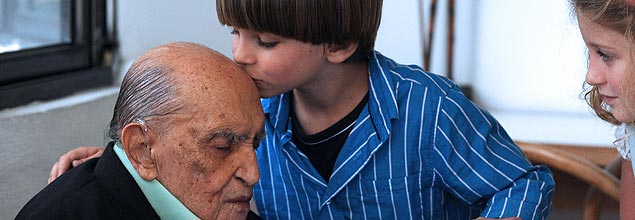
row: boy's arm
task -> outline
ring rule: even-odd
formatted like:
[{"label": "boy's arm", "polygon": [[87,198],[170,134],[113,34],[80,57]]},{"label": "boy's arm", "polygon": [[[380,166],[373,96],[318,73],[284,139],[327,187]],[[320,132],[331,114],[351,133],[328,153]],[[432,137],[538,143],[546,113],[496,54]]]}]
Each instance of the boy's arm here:
[{"label": "boy's arm", "polygon": [[548,168],[541,166],[532,166],[518,147],[514,143],[497,121],[488,113],[480,109],[466,98],[457,90],[453,88],[441,102],[437,117],[434,138],[434,171],[441,176],[441,183],[446,187],[447,191],[469,204],[487,204],[480,216],[490,218],[520,217],[525,220],[536,219],[544,219],[551,210],[551,198],[555,187],[552,175]]}]

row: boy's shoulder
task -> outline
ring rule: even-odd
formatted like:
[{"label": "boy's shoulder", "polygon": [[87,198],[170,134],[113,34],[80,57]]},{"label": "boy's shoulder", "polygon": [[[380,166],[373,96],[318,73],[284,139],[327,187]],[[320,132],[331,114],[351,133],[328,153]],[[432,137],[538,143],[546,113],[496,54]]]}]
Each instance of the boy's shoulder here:
[{"label": "boy's shoulder", "polygon": [[380,75],[382,77],[373,77],[377,80],[384,80],[395,86],[398,84],[402,84],[406,83],[410,84],[415,88],[428,88],[428,92],[437,92],[447,94],[449,90],[456,88],[456,84],[447,78],[443,76],[425,71],[421,66],[404,64],[399,63],[385,56],[376,51],[370,63],[370,68],[371,74]]}]

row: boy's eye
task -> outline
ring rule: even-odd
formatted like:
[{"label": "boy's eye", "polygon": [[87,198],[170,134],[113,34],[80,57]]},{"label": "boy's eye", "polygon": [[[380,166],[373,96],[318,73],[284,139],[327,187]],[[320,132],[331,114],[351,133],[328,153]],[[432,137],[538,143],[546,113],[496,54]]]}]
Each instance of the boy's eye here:
[{"label": "boy's eye", "polygon": [[238,29],[237,31],[235,28],[230,28],[230,34],[235,35],[239,35]]},{"label": "boy's eye", "polygon": [[258,40],[258,46],[265,48],[271,48],[275,47],[278,43],[279,42],[264,42],[260,40]]},{"label": "boy's eye", "polygon": [[259,37],[257,41],[258,46],[265,48],[272,48],[274,47],[279,43],[275,41],[273,42],[266,42],[262,41]]}]

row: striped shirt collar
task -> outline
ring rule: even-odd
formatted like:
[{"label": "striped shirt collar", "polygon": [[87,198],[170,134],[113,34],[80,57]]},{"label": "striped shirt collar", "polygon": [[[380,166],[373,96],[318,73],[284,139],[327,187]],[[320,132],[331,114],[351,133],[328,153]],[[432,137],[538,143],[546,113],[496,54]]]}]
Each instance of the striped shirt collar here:
[{"label": "striped shirt collar", "polygon": [[[376,50],[371,56],[369,62],[369,73],[370,88],[368,104],[372,122],[380,140],[384,141],[388,138],[391,128],[391,120],[399,118],[395,91],[393,79],[389,73],[389,68],[395,65],[394,61],[388,59]],[[274,97],[261,100],[265,115],[273,125],[276,131],[282,133],[290,131],[288,120],[289,110],[288,100],[291,96],[289,92]],[[392,100],[386,103],[380,103],[380,100]]]}]

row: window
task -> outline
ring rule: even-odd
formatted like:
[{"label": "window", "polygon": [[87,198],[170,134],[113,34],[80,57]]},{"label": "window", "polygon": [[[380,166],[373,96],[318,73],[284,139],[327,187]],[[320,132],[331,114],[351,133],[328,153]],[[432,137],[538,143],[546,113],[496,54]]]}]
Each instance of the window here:
[{"label": "window", "polygon": [[83,90],[109,85],[112,81],[112,72],[108,62],[105,58],[109,56],[114,41],[107,36],[106,0],[1,0],[0,5],[0,98],[0,109],[24,104],[38,100],[45,100],[59,97]]}]

